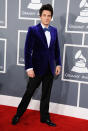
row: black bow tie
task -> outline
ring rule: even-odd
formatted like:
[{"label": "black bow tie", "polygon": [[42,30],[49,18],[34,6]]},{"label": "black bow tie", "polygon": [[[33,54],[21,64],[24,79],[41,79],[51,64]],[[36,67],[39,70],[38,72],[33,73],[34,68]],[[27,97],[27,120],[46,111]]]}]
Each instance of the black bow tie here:
[{"label": "black bow tie", "polygon": [[50,32],[49,26],[48,28],[44,28],[44,30],[43,28],[44,32],[49,31]]}]

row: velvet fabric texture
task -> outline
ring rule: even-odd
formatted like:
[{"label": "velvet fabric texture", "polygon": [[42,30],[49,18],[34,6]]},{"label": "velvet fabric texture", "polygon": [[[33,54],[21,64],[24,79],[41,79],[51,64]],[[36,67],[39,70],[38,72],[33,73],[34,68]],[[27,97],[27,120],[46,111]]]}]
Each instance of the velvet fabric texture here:
[{"label": "velvet fabric texture", "polygon": [[57,29],[55,27],[51,26],[49,26],[51,37],[50,45],[48,49],[48,47],[47,40],[43,29],[40,23],[34,26],[29,27],[28,32],[26,38],[24,51],[25,61],[25,70],[26,70],[30,68],[34,68],[33,69],[35,73],[35,75],[45,75],[43,74],[47,71],[48,63],[50,66],[50,68],[53,75],[55,74],[55,66],[57,65],[61,65],[60,51],[58,37]]}]

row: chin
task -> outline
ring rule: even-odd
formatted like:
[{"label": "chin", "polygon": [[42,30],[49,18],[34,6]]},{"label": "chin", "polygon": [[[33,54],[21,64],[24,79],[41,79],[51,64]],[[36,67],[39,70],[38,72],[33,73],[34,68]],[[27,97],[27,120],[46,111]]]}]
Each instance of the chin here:
[{"label": "chin", "polygon": [[45,25],[49,25],[49,22],[46,22]]}]

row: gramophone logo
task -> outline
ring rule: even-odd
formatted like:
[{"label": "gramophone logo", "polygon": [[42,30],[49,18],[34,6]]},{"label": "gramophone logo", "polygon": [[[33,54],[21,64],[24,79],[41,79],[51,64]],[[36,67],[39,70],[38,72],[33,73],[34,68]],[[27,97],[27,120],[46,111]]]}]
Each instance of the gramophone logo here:
[{"label": "gramophone logo", "polygon": [[74,65],[72,69],[71,70],[71,71],[79,73],[88,73],[88,68],[86,66],[86,59],[82,54],[81,50],[80,50],[76,53],[75,58],[75,67]]},{"label": "gramophone logo", "polygon": [[41,8],[42,4],[40,0],[31,0],[31,2],[29,3],[27,8],[35,10],[39,10]]},{"label": "gramophone logo", "polygon": [[80,13],[80,17],[79,15],[76,20],[74,21],[84,23],[88,23],[88,1],[86,0],[81,0],[79,7],[81,9]]},{"label": "gramophone logo", "polygon": [[[19,0],[19,19],[22,19],[29,20],[27,19],[32,20],[36,20],[34,21],[39,20],[40,20],[39,14],[39,10],[41,7],[43,5],[47,3],[47,0]],[[54,0],[49,0],[48,3],[52,5],[54,8]]]}]

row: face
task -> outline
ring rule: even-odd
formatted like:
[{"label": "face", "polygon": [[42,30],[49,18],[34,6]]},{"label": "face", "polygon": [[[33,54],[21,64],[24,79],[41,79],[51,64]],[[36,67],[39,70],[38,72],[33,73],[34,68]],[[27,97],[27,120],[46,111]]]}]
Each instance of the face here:
[{"label": "face", "polygon": [[41,23],[47,27],[50,23],[52,18],[51,16],[51,12],[47,10],[43,10],[43,11],[40,17],[41,21]]}]

